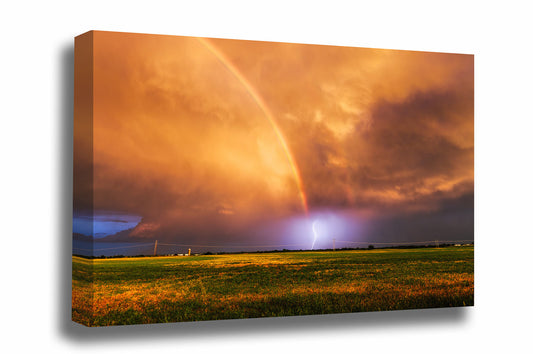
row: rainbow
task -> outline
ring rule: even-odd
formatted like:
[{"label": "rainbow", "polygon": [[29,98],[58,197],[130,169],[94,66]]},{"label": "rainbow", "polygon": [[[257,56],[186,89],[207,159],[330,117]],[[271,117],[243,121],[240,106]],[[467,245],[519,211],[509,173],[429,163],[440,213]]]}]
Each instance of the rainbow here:
[{"label": "rainbow", "polygon": [[208,39],[197,37],[197,40],[209,50],[222,64],[244,87],[268,120],[280,143],[284,151],[294,177],[303,209],[307,217],[308,215],[308,210],[307,199],[303,187],[301,176],[292,154],[281,131],[272,114],[261,96],[242,74],[225,56],[210,43]]}]

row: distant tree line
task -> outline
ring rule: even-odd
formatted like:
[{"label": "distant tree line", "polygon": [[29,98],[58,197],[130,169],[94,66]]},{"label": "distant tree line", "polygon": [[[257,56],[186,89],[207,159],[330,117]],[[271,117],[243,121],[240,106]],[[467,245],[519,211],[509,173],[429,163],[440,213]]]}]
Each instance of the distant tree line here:
[{"label": "distant tree line", "polygon": [[[404,245],[392,246],[376,247],[371,244],[366,247],[352,247],[336,248],[334,252],[341,251],[357,250],[361,251],[366,250],[370,251],[377,248],[382,249],[408,249],[431,248],[453,247],[457,244],[451,243],[441,243],[443,244],[417,245]],[[236,254],[270,253],[299,252],[310,252],[311,250],[306,250],[302,249],[296,250],[283,249],[281,250],[269,250],[247,251],[239,251],[231,252],[227,251],[217,252],[206,252],[197,255],[213,255]],[[132,256],[119,255],[107,256],[102,255],[100,256],[90,256],[77,254],[73,254],[73,256],[89,259],[125,258],[154,257],[163,257],[169,255],[145,255],[141,254]],[[314,252],[333,252],[332,248],[327,249],[320,249],[312,250]],[[460,246],[474,245],[474,242],[467,244],[463,244]]]}]

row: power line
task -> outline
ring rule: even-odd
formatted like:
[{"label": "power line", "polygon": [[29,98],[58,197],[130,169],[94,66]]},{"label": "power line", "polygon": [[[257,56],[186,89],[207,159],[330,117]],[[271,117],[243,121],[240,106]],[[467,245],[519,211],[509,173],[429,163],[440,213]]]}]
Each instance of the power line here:
[{"label": "power line", "polygon": [[[289,244],[252,245],[209,245],[189,244],[167,243],[156,243],[157,245],[162,246],[194,247],[197,248],[223,248],[227,249],[236,248],[268,248],[291,247],[308,247],[309,243]],[[355,241],[340,240],[334,239],[334,243],[362,244],[367,245],[403,245],[426,244],[435,244],[436,240],[434,240],[403,242],[398,242],[394,241],[390,242]],[[145,243],[136,245],[115,247],[98,248],[88,249],[86,248],[72,247],[76,250],[91,251],[102,251],[118,249],[136,248],[143,247],[153,246],[153,243]],[[439,240],[438,243],[449,243],[472,242],[475,240]],[[157,246],[153,247],[156,249]]]},{"label": "power line", "polygon": [[[421,244],[433,244],[437,241],[433,240],[429,241],[423,241],[401,242],[381,242],[359,241],[347,241],[337,240],[336,242],[352,243],[357,244],[365,244],[386,245],[392,245],[390,244],[399,245]],[[472,242],[475,240],[440,240],[437,242],[442,243],[447,243],[468,242]]]},{"label": "power line", "polygon": [[286,247],[303,246],[308,245],[304,243],[298,244],[288,244],[266,245],[204,245],[182,244],[175,244],[159,243],[159,245],[172,246],[192,247],[207,248],[241,248],[262,247],[260,248],[267,247]]},{"label": "power line", "polygon": [[104,248],[94,248],[90,249],[84,248],[73,247],[73,249],[89,251],[98,251],[105,250],[120,249],[129,248],[142,247],[151,246],[154,244],[150,243],[148,244],[141,244],[129,246],[114,247]]}]

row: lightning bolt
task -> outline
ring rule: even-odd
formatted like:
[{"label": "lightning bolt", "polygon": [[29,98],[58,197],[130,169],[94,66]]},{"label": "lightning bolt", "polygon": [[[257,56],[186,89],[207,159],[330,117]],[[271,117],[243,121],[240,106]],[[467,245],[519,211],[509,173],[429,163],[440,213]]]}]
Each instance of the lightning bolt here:
[{"label": "lightning bolt", "polygon": [[315,243],[318,237],[318,233],[316,229],[316,226],[317,220],[315,220],[312,225],[312,229],[313,231],[314,237],[312,245],[311,250],[313,250]]}]

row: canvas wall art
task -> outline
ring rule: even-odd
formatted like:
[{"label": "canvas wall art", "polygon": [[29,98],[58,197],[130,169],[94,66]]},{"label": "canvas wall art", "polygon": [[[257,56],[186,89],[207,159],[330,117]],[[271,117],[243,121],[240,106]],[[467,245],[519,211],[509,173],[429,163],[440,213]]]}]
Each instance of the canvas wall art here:
[{"label": "canvas wall art", "polygon": [[474,55],[460,54],[92,31],[75,38],[73,259],[72,264],[72,320],[87,326],[101,326],[306,315],[466,306],[474,305]]}]

